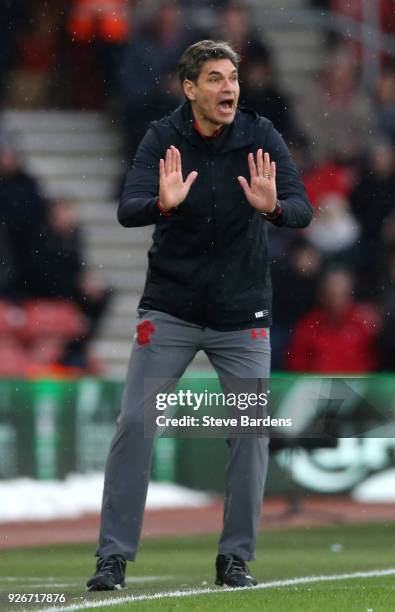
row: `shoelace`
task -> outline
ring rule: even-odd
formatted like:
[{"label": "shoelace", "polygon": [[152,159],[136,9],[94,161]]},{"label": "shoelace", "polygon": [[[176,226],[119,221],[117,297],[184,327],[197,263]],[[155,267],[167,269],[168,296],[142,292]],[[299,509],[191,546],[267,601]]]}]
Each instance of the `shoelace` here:
[{"label": "shoelace", "polygon": [[102,559],[102,561],[100,564],[100,571],[104,571],[108,570],[111,572],[115,571],[114,570],[114,566],[117,568],[120,573],[122,573],[124,566],[124,562],[122,558],[113,556],[106,559]]},{"label": "shoelace", "polygon": [[242,573],[248,571],[245,563],[242,559],[235,557],[230,556],[229,559],[228,564],[225,571],[225,574],[228,574],[230,570],[235,573]]}]

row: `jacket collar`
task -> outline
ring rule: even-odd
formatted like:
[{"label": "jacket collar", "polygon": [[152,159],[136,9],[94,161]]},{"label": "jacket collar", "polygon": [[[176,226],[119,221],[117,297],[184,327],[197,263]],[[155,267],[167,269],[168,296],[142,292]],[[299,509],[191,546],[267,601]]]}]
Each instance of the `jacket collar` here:
[{"label": "jacket collar", "polygon": [[170,115],[169,119],[172,124],[183,137],[195,147],[207,150],[208,147],[212,151],[228,152],[242,148],[254,144],[256,132],[256,127],[259,117],[257,113],[248,109],[238,108],[233,123],[226,127],[214,138],[210,140],[205,140],[196,130],[194,126],[194,117],[190,103],[187,100],[183,105],[179,107]]}]

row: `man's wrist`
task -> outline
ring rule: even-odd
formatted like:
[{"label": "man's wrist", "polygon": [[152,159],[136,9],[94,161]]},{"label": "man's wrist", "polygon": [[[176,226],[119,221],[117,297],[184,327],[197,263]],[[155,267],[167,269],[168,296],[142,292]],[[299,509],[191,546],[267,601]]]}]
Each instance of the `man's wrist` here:
[{"label": "man's wrist", "polygon": [[158,197],[157,203],[157,207],[159,210],[160,214],[167,217],[171,216],[172,212],[172,210],[170,209],[166,209],[162,206],[159,198]]},{"label": "man's wrist", "polygon": [[282,213],[282,208],[281,204],[278,199],[276,202],[274,209],[270,212],[260,211],[260,213],[265,219],[269,221],[273,221],[277,219]]}]

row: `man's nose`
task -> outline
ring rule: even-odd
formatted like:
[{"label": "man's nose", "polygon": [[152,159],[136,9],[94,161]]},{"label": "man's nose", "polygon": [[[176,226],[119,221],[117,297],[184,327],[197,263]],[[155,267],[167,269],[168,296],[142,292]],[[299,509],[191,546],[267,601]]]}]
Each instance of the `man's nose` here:
[{"label": "man's nose", "polygon": [[236,84],[233,80],[228,79],[224,79],[223,84],[222,91],[225,92],[232,92],[235,90]]}]

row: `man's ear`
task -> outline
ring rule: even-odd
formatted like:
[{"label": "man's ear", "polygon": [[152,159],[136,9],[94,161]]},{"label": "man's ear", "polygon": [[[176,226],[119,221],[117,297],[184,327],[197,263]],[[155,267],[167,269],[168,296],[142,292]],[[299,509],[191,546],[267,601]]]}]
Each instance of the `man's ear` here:
[{"label": "man's ear", "polygon": [[196,99],[195,90],[195,85],[192,80],[185,79],[183,83],[183,88],[184,94],[189,101],[193,101]]}]

